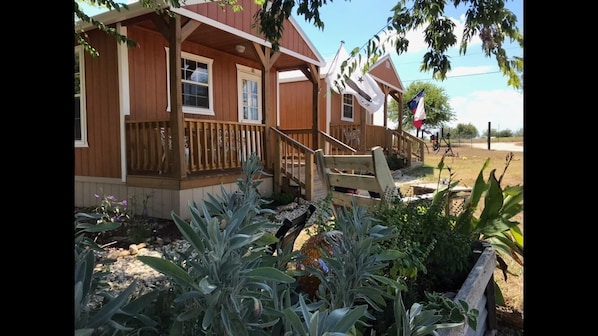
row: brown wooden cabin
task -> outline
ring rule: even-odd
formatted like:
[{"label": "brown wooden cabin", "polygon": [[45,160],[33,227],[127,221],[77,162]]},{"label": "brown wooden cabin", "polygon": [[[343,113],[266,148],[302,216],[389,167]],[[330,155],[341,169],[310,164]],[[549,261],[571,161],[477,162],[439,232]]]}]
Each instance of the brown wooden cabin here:
[{"label": "brown wooden cabin", "polygon": [[[115,11],[100,14],[94,17],[137,42],[137,47],[130,48],[90,25],[75,25],[88,33],[90,43],[99,51],[99,57],[94,57],[75,44],[75,207],[98,205],[97,195],[111,195],[139,205],[149,195],[147,215],[170,219],[172,211],[189,219],[189,202],[207,199],[207,194],[220,195],[222,187],[230,192],[237,190],[236,179],[242,176],[241,163],[252,153],[257,153],[270,176],[263,176],[259,191],[265,198],[280,189],[285,179],[296,181],[308,199],[314,196],[313,151],[318,148],[341,151],[356,151],[328,133],[328,120],[322,120],[321,103],[302,107],[302,138],[283,132],[293,102],[321,101],[320,67],[325,64],[322,57],[292,18],[287,21],[278,53],[255,31],[253,15],[259,9],[253,0],[240,0],[243,11],[235,12],[206,0],[188,0],[182,8],[170,8],[176,15],[159,14],[136,3],[129,5],[129,10]],[[284,84],[278,84],[279,73],[298,70],[305,75],[307,86],[289,97],[284,92]]]},{"label": "brown wooden cabin", "polygon": [[[386,155],[397,155],[405,159],[409,167],[416,162],[423,162],[424,146],[422,140],[402,130],[401,120],[403,115],[399,115],[399,123],[397,129],[390,129],[387,124],[388,104],[383,104],[383,110],[374,113],[383,113],[384,125],[375,125],[373,121],[374,115],[361,106],[352,95],[341,95],[331,90],[325,79],[329,70],[330,62],[320,69],[320,88],[317,107],[319,112],[318,125],[319,135],[316,146],[312,140],[312,119],[309,114],[312,110],[313,100],[309,94],[312,84],[300,71],[280,73],[279,77],[280,95],[280,115],[279,130],[312,149],[321,148],[327,153],[368,153],[370,149],[376,146],[382,147]],[[389,97],[395,99],[399,107],[403,105],[404,86],[388,53],[379,59],[368,71],[383,91],[386,103]],[[299,174],[294,172],[287,177],[295,183],[304,187],[303,179],[296,178]],[[306,194],[310,194],[310,186],[304,186],[307,190]],[[287,158],[282,154],[283,161]],[[296,152],[302,152],[297,147]],[[292,166],[292,162],[286,164]]]}]

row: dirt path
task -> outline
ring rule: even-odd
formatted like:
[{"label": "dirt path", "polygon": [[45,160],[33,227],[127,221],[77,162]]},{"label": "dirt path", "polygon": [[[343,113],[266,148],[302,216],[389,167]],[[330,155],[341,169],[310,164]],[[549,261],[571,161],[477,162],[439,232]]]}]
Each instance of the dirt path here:
[{"label": "dirt path", "polygon": [[[490,150],[510,151],[517,152],[523,152],[523,147],[524,149],[523,143],[519,142],[493,142],[490,146]],[[487,149],[489,144],[485,143],[471,143],[472,146],[476,148],[480,148]]]}]

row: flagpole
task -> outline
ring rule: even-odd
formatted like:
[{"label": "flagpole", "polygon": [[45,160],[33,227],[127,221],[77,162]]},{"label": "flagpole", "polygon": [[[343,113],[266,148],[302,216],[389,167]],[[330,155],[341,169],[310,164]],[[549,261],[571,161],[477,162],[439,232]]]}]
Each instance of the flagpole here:
[{"label": "flagpole", "polygon": [[329,76],[332,69],[332,65],[336,65],[335,62],[337,59],[340,53],[340,51],[343,46],[345,42],[342,39],[340,42],[340,45],[334,57],[330,63],[329,64],[331,65],[328,69],[326,76],[327,77]]}]

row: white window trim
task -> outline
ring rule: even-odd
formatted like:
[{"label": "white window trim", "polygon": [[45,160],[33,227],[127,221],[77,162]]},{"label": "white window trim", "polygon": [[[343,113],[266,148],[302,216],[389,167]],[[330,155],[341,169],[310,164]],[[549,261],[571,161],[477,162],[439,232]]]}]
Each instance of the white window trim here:
[{"label": "white window trim", "polygon": [[[263,122],[262,105],[262,87],[261,82],[262,78],[262,74],[261,70],[256,69],[242,65],[238,64],[235,66],[237,67],[238,107],[238,118],[239,122],[260,124]],[[243,79],[254,81],[258,82],[258,120],[244,119],[243,116],[243,106],[242,83]]]},{"label": "white window trim", "polygon": [[[215,115],[213,107],[214,106],[213,95],[214,88],[212,79],[213,77],[213,67],[212,69],[213,59],[208,58],[185,52],[181,52],[181,58],[184,58],[200,62],[206,64],[208,68],[208,82],[209,108],[201,108],[186,106],[182,105],[182,112],[192,114],[209,115],[213,116]],[[171,112],[170,88],[170,83],[169,48],[165,47],[166,54],[166,58],[167,100],[167,106],[166,111]]]},{"label": "white window trim", "polygon": [[343,121],[354,122],[355,112],[355,104],[353,95],[348,94],[351,96],[352,106],[351,104],[352,116],[351,118],[346,118],[344,115],[344,106],[349,104],[345,104],[344,99],[344,95],[346,94],[341,94],[341,119]]},{"label": "white window trim", "polygon": [[74,52],[79,55],[79,61],[80,83],[80,111],[81,133],[81,140],[74,140],[74,147],[89,147],[88,140],[87,131],[86,108],[85,70],[85,60],[84,49],[80,46],[75,46]]}]

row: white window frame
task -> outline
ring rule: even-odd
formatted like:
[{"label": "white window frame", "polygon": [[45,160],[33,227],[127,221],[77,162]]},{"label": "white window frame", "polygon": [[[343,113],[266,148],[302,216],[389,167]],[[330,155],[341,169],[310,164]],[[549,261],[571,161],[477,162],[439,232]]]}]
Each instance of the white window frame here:
[{"label": "white window frame", "polygon": [[[214,60],[186,52],[181,52],[181,58],[199,62],[207,65],[208,75],[208,96],[209,104],[208,108],[202,108],[182,105],[182,109],[183,113],[206,115],[214,116],[215,115],[213,107],[214,106],[213,95],[213,69],[212,65]],[[170,48],[166,47],[166,72],[168,100],[167,112],[171,112],[170,87],[170,82],[169,49]]]},{"label": "white window frame", "polygon": [[[261,70],[256,69],[249,67],[243,65],[237,64],[237,75],[238,97],[238,116],[239,122],[260,124],[263,122],[262,103],[262,74]],[[257,83],[257,111],[258,115],[256,120],[244,118],[243,109],[246,103],[243,99],[243,80],[253,81]]]},{"label": "white window frame", "polygon": [[[352,122],[354,121],[355,111],[354,97],[350,94],[341,94],[341,120],[344,121]],[[350,107],[351,113],[351,118],[349,118],[345,117],[345,106]],[[351,98],[350,101],[351,103],[349,104],[345,102],[345,96],[349,96]]]},{"label": "white window frame", "polygon": [[86,110],[85,79],[85,60],[84,49],[80,46],[75,46],[74,50],[75,56],[79,58],[80,89],[80,94],[74,93],[74,98],[79,97],[80,103],[80,119],[81,139],[74,139],[74,147],[89,147],[88,141],[87,130]]}]

